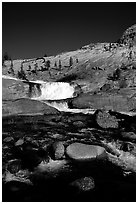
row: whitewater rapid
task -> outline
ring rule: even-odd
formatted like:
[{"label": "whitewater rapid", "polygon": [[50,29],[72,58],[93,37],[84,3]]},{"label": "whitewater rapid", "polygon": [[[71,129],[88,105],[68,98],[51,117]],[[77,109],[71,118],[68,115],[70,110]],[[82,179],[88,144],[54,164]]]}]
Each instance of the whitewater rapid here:
[{"label": "whitewater rapid", "polygon": [[[27,81],[19,79],[5,75],[2,75],[3,80],[4,79],[11,80],[20,81],[24,83],[28,83],[29,86],[32,85],[34,90],[32,92],[32,96],[30,97],[26,96],[26,98],[28,98],[31,100],[36,100],[46,104],[57,109],[57,110],[65,112],[79,113],[88,114],[94,114],[96,110],[94,109],[78,109],[72,108],[74,109],[69,108],[68,103],[68,101],[62,101],[65,99],[73,98],[77,96],[78,94],[76,91],[76,84],[72,84],[64,82],[46,82],[41,80],[31,81]],[[120,112],[120,113],[131,116],[135,116],[136,114],[137,113],[129,112]],[[34,89],[35,84],[38,87]]]},{"label": "whitewater rapid", "polygon": [[[7,79],[19,81],[30,84],[35,85],[39,85],[39,87],[38,89],[33,87],[34,90],[30,90],[32,91],[32,96],[31,94],[30,100],[36,100],[46,104],[57,109],[58,110],[62,112],[82,113],[87,114],[92,114],[96,111],[92,109],[70,109],[68,105],[68,102],[63,101],[63,100],[71,98],[73,98],[78,95],[77,94],[75,88],[76,90],[76,84],[72,84],[64,82],[45,82],[41,80],[31,81],[27,81],[23,80],[8,76],[3,75],[2,78]],[[59,101],[62,100],[61,102]]]},{"label": "whitewater rapid", "polygon": [[3,75],[2,78],[5,79],[11,80],[20,81],[24,83],[28,84],[28,88],[30,85],[30,94],[32,99],[41,100],[60,100],[65,99],[72,98],[77,95],[75,90],[76,84],[72,84],[65,82],[47,82],[40,80],[33,81],[29,81],[23,80],[8,76]]},{"label": "whitewater rapid", "polygon": [[42,101],[45,103],[50,106],[55,108],[60,111],[67,112],[77,113],[90,114],[94,114],[96,110],[94,109],[77,109],[73,108],[75,109],[70,109],[67,102],[58,102],[54,101],[52,102]]},{"label": "whitewater rapid", "polygon": [[69,83],[55,82],[43,82],[42,84],[41,82],[40,88],[41,92],[40,96],[36,96],[32,97],[32,99],[41,100],[60,100],[69,98],[73,98],[74,97],[75,87],[71,86]]}]

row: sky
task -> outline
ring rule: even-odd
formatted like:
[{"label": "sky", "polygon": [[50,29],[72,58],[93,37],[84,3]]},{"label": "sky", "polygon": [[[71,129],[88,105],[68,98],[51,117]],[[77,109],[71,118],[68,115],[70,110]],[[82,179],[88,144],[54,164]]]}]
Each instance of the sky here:
[{"label": "sky", "polygon": [[91,43],[102,42],[114,42],[118,40],[126,29],[136,23],[136,2],[114,2],[116,3],[110,2],[111,3],[103,2],[91,2],[87,3],[81,2],[74,3],[60,2],[42,2],[38,3],[34,2],[2,2],[2,53],[7,52],[14,59],[19,59],[40,57],[46,54],[47,56],[54,55],[64,52],[78,49],[83,46]]}]

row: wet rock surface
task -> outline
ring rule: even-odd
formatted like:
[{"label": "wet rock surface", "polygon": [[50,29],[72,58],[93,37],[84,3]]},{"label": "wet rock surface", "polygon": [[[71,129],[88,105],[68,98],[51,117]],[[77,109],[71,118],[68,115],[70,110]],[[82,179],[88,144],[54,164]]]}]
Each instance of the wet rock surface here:
[{"label": "wet rock surface", "polygon": [[94,145],[90,145],[79,143],[74,143],[70,145],[69,145],[66,150],[67,155],[71,158],[78,161],[92,161],[97,159],[97,160],[101,158],[103,159],[106,158],[106,153],[104,148],[99,146]]}]

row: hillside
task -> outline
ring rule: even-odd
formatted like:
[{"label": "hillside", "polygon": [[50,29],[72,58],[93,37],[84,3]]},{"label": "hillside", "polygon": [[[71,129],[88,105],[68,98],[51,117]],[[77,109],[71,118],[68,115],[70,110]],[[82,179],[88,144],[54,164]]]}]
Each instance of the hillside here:
[{"label": "hillside", "polygon": [[[14,60],[13,65],[14,75],[11,69],[11,62],[6,60],[3,69],[3,74],[10,75],[18,78],[18,72],[21,68],[21,62],[22,64],[22,68],[25,73],[28,80],[60,81],[61,82],[75,82],[80,85],[83,93],[77,98],[72,101],[72,106],[76,108],[100,108],[111,109],[121,111],[135,111],[135,99],[136,77],[136,27],[137,26],[133,25],[125,31],[121,37],[116,42],[112,43],[98,43],[94,44],[92,43],[81,48],[77,50],[59,54],[59,55],[34,59],[22,60]],[[48,59],[50,62],[48,67],[47,63]],[[58,65],[61,61],[61,66]],[[71,59],[71,65],[70,62],[70,57]]]}]

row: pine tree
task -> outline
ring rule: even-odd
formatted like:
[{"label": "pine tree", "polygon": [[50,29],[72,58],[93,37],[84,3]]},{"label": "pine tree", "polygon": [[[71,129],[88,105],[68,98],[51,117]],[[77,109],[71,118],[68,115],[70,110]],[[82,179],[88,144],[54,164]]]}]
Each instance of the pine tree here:
[{"label": "pine tree", "polygon": [[10,69],[12,74],[14,75],[13,62],[12,58],[11,60],[11,64]]},{"label": "pine tree", "polygon": [[69,64],[70,68],[73,64],[73,59],[74,58],[70,57]]},{"label": "pine tree", "polygon": [[5,61],[3,57],[2,58],[2,66],[5,66]]},{"label": "pine tree", "polygon": [[51,60],[47,60],[46,63],[46,68],[49,70],[51,62],[49,61]]},{"label": "pine tree", "polygon": [[61,60],[59,60],[59,70],[61,70],[62,65],[61,64]]},{"label": "pine tree", "polygon": [[20,71],[18,71],[18,78],[25,80],[27,80],[26,75],[23,69],[23,61],[21,64]]},{"label": "pine tree", "polygon": [[38,68],[38,64],[36,63],[34,67],[34,70],[37,75]]},{"label": "pine tree", "polygon": [[57,64],[55,60],[54,68],[55,66],[57,69]]},{"label": "pine tree", "polygon": [[6,51],[3,56],[3,60],[5,61],[6,60],[10,60],[10,57]]},{"label": "pine tree", "polygon": [[28,68],[29,71],[31,71],[31,65],[29,65]]},{"label": "pine tree", "polygon": [[21,64],[21,72],[23,72],[23,61]]}]

